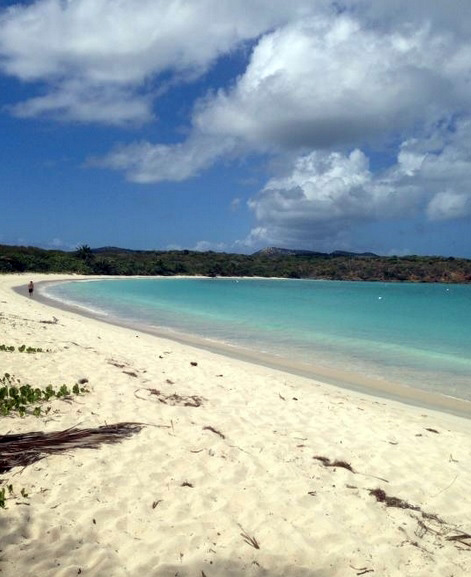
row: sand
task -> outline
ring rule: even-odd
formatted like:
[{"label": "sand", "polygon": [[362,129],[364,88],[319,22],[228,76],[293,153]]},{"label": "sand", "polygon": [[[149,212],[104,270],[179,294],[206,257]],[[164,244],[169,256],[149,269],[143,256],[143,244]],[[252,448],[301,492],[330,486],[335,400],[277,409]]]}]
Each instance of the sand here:
[{"label": "sand", "polygon": [[[0,344],[48,349],[45,353],[0,352],[0,376],[6,372],[33,386],[70,386],[83,379],[89,392],[71,399],[47,401],[51,412],[38,418],[32,415],[0,417],[0,434],[61,431],[71,427],[89,428],[129,421],[145,424],[141,431],[118,443],[93,449],[74,448],[24,467],[16,467],[0,475],[3,488],[12,483],[14,491],[0,511],[0,575],[7,577],[45,576],[162,577],[340,577],[361,575],[462,577],[471,575],[471,538],[458,536],[471,533],[471,420],[366,395],[225,356],[47,306],[27,297],[26,282],[64,278],[59,275],[0,276]],[[394,497],[403,501],[379,502],[371,491],[379,489],[378,496]],[[11,291],[16,285],[25,285],[25,297]],[[337,461],[349,464],[353,471],[341,465],[327,466]]]}]

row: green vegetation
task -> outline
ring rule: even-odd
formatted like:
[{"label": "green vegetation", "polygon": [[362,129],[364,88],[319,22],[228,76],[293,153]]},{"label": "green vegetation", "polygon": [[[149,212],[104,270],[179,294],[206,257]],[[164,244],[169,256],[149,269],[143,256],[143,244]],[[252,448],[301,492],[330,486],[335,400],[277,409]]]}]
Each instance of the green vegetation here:
[{"label": "green vegetation", "polygon": [[[43,414],[43,410],[39,403],[43,403],[53,398],[65,398],[87,392],[87,389],[76,384],[70,389],[65,384],[56,389],[49,385],[44,389],[31,387],[29,384],[22,385],[20,380],[7,373],[0,379],[0,416],[7,416],[13,413],[24,416],[30,408],[30,413],[38,417]],[[49,412],[49,407],[44,412]]]},{"label": "green vegetation", "polygon": [[20,491],[18,496],[12,484],[8,484],[6,488],[0,489],[0,508],[6,509],[6,501],[8,497],[16,497],[20,496],[25,499],[29,496],[25,489],[23,487]]},{"label": "green vegetation", "polygon": [[323,253],[277,249],[266,249],[250,255],[183,250],[179,251],[134,251],[111,247],[92,249],[87,245],[83,245],[74,252],[68,252],[27,247],[0,245],[0,272],[40,272],[73,273],[103,275],[184,275],[303,278],[339,280],[399,281],[426,282],[471,283],[471,259],[420,256],[384,257],[368,253],[360,254],[343,252]]},{"label": "green vegetation", "polygon": [[[50,352],[50,350],[49,349],[45,350],[41,348],[38,348],[27,346],[23,344],[16,350],[21,353],[25,352],[29,354],[37,353]],[[0,344],[0,352],[15,352],[15,346],[11,345]]]},{"label": "green vegetation", "polygon": [[[73,396],[88,392],[87,388],[79,386],[88,380],[81,380],[70,388],[64,384],[57,389],[49,385],[45,388],[32,387],[28,384],[22,385],[19,379],[6,372],[0,379],[0,416],[18,415],[23,418],[27,413],[39,417],[47,414],[50,410],[49,406],[44,409],[41,405],[53,398],[58,399],[69,399]],[[2,447],[2,454],[0,460],[0,475],[16,465],[16,461],[23,459],[27,465],[32,452],[36,455],[35,449],[28,446],[21,450],[21,443],[33,436],[44,436],[44,433],[28,433],[24,434],[5,435],[1,437]],[[6,509],[7,498],[18,498],[28,499],[28,494],[23,487],[19,492],[15,491],[12,484],[8,484],[0,489],[0,509]],[[21,352],[41,352],[42,350],[23,345],[17,349]],[[3,351],[13,352],[16,347],[1,345]],[[8,482],[0,478],[0,485]],[[15,444],[20,443],[20,448],[15,450]],[[54,448],[48,447],[46,451],[53,452]]]}]

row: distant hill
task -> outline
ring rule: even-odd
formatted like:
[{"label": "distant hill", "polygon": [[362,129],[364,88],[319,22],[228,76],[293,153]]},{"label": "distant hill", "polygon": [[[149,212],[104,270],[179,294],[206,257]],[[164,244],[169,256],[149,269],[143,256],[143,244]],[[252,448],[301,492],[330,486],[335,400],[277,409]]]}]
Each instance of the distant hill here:
[{"label": "distant hill", "polygon": [[376,254],[371,252],[356,253],[354,252],[342,251],[336,250],[331,253],[332,256],[336,257],[343,256],[352,258],[358,257],[367,258],[371,257],[375,258],[379,258],[379,255]]},{"label": "distant hill", "polygon": [[328,253],[319,252],[307,250],[299,249],[290,249],[275,247],[267,247],[253,253],[254,256],[289,256],[304,255],[326,257]]},{"label": "distant hill", "polygon": [[110,253],[135,253],[148,252],[146,251],[142,251],[138,250],[128,249],[112,246],[104,246],[106,247],[92,248],[91,250],[93,254]]},{"label": "distant hill", "polygon": [[158,275],[167,276],[178,275],[220,277],[271,277],[360,281],[471,283],[471,260],[449,257],[420,256],[386,257],[369,253],[359,253],[344,251],[335,251],[331,253],[269,247],[250,255],[209,251],[203,252],[187,250],[155,251],[133,250],[110,246],[92,249],[87,245],[83,245],[73,252],[40,249],[35,247],[0,245],[0,273],[19,272],[48,272],[106,275]]},{"label": "distant hill", "polygon": [[353,258],[358,257],[378,257],[379,255],[370,252],[358,253],[338,250],[328,253],[299,249],[288,249],[276,247],[268,247],[253,253],[254,255],[269,256],[307,256],[330,257],[336,257],[340,256]]}]

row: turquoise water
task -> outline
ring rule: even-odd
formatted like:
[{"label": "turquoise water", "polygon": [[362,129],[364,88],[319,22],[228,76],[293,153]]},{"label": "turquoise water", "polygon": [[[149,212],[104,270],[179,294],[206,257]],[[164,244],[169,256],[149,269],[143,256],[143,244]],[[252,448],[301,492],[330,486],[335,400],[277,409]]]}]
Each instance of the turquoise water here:
[{"label": "turquoise water", "polygon": [[356,372],[373,377],[471,400],[471,285],[413,284],[260,279],[159,278],[155,279],[127,279],[62,283],[48,286],[46,294],[53,298],[80,305],[115,319],[197,336],[303,363]]}]

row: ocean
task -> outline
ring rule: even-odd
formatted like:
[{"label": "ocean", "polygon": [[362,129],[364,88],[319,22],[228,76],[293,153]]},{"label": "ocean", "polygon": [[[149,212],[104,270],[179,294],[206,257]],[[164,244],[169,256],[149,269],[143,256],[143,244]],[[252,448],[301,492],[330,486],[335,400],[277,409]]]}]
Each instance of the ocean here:
[{"label": "ocean", "polygon": [[275,358],[282,365],[284,360],[312,367],[314,375],[318,367],[360,374],[379,381],[387,381],[461,399],[471,400],[471,285],[422,284],[273,279],[195,278],[140,278],[81,281],[47,284],[42,290],[47,297],[78,306],[111,321],[140,326],[170,337],[189,335],[200,339],[207,345],[221,343],[236,350],[262,353]]}]

